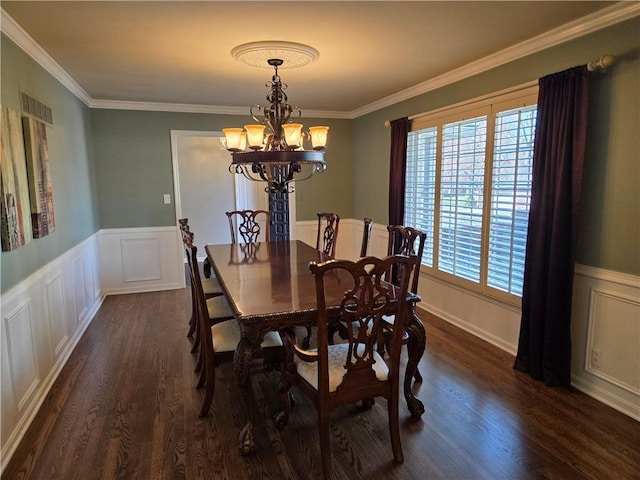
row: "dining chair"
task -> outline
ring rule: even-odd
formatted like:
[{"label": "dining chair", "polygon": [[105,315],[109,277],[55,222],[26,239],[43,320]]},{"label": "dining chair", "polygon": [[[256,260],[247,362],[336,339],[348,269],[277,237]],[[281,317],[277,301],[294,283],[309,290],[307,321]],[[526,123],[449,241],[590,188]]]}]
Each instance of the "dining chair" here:
[{"label": "dining chair", "polygon": [[[228,218],[231,237],[231,243],[257,243],[262,237],[265,241],[269,241],[270,212],[266,210],[234,210],[225,212]],[[260,223],[263,218],[265,227],[264,230]]]},{"label": "dining chair", "polygon": [[[360,258],[367,256],[368,248],[370,241],[372,226],[372,219],[364,217],[363,222],[363,230],[360,253]],[[347,338],[346,330],[341,327],[341,324],[334,324],[329,327],[329,341],[333,342],[333,337],[337,332],[343,340]],[[305,337],[303,346],[308,347],[310,343],[310,338]],[[311,331],[308,328],[308,334],[309,336]]]},{"label": "dining chair", "polygon": [[[418,258],[411,274],[409,291],[417,295],[421,263],[424,247],[426,240],[426,233],[412,227],[408,227],[397,225],[388,225],[388,244],[387,255],[399,254]],[[380,341],[378,344],[378,353],[384,354],[385,346],[388,352],[390,346],[390,332],[395,328],[396,320],[395,316],[386,314],[383,318],[383,328],[380,332]],[[417,367],[414,373],[414,379],[419,382],[422,382],[422,377]],[[395,272],[391,271],[391,282],[396,283]],[[406,333],[403,339],[403,344],[406,344],[408,340]]]},{"label": "dining chair", "polygon": [[361,244],[360,257],[364,257],[367,256],[368,248],[370,241],[371,234],[372,228],[372,219],[364,217],[363,222],[363,231],[362,240]]},{"label": "dining chair", "polygon": [[[206,297],[209,298],[223,295],[223,289],[219,282],[216,278],[206,278],[202,280],[203,289]],[[179,227],[181,232],[183,243],[189,242],[193,243],[194,239],[194,234],[190,230],[189,224],[187,218],[183,218],[178,220]],[[194,314],[195,310],[194,305],[192,301],[192,314],[189,321],[189,330],[187,336],[192,337],[196,328],[196,323]],[[186,253],[188,264],[190,260],[188,253]],[[197,343],[194,341],[194,347],[197,348]]]},{"label": "dining chair", "polygon": [[[335,253],[337,241],[340,218],[338,214],[327,212],[318,212],[317,215],[318,221],[318,225],[316,243],[316,250],[320,251],[328,255],[332,258],[335,258]],[[303,340],[302,344],[305,348],[309,348],[312,335],[312,327],[306,327],[306,335]]]},{"label": "dining chair", "polygon": [[[263,219],[265,227],[263,236],[264,241],[269,241],[270,212],[266,210],[250,210],[236,210],[224,212],[228,219],[232,244],[238,243],[238,239],[242,243],[257,243],[261,237],[261,234],[263,230],[259,220]],[[203,264],[203,270],[205,278],[210,278],[211,274],[211,265],[207,257]]]},{"label": "dining chair", "polygon": [[318,226],[316,244],[316,249],[334,258],[338,236],[340,217],[338,214],[326,212],[317,212]]},{"label": "dining chair", "polygon": [[[286,385],[280,391],[283,410],[275,416],[277,428],[284,428],[290,416],[291,408],[290,387],[294,386],[310,398],[318,411],[318,421],[322,466],[325,479],[333,478],[333,471],[330,446],[330,414],[339,405],[371,401],[376,397],[384,397],[387,401],[387,414],[394,461],[400,464],[403,460],[399,427],[398,410],[400,354],[403,331],[402,327],[393,329],[390,361],[386,363],[376,351],[377,333],[382,327],[382,314],[402,317],[408,314],[407,293],[410,275],[417,258],[395,255],[383,258],[365,257],[356,261],[344,260],[331,260],[319,264],[312,261],[310,269],[315,278],[318,341],[316,349],[306,350],[297,344],[294,332],[282,330],[281,334],[285,342],[285,364],[281,372]],[[344,293],[338,312],[329,317],[326,294],[329,289],[325,279],[337,277],[346,279],[340,285],[350,285]],[[349,334],[345,343],[330,345],[328,339],[328,323],[337,319],[343,324]],[[391,267],[397,271],[398,287],[384,281],[386,273]]]},{"label": "dining chair", "polygon": [[[189,332],[193,338],[191,353],[198,353],[198,359],[194,370],[200,374],[197,386],[200,389],[204,383],[204,374],[202,370],[203,358],[203,352],[201,347],[202,339],[202,332],[198,320],[198,305],[196,295],[197,292],[194,280],[195,274],[200,278],[197,256],[193,256],[194,249],[197,252],[193,243],[193,235],[190,231],[183,239],[184,246],[187,259],[190,280],[192,309]],[[207,309],[207,317],[210,325],[234,319],[234,315],[224,294],[211,297],[205,295],[202,279],[199,284],[204,296]]]},{"label": "dining chair", "polygon": [[[209,297],[221,295],[224,293],[222,288],[219,282],[216,278],[206,278],[202,280],[203,288],[205,296]],[[190,237],[192,243],[195,236],[191,230],[187,218],[183,218],[178,220],[180,229],[181,230],[183,242],[185,241],[185,237]]]},{"label": "dining chair", "polygon": [[[201,373],[197,387],[205,387],[204,395],[199,414],[202,418],[208,414],[213,398],[215,386],[215,370],[218,365],[232,361],[237,346],[241,338],[239,323],[234,320],[211,322],[210,299],[206,299],[202,288],[201,277],[198,269],[192,269],[192,282],[194,286],[196,309],[196,317],[199,324],[202,361]],[[264,358],[271,362],[280,362],[283,355],[283,344],[278,332],[266,332],[260,350],[254,354],[254,358]],[[189,247],[192,260],[197,259],[197,247],[190,243]]]}]

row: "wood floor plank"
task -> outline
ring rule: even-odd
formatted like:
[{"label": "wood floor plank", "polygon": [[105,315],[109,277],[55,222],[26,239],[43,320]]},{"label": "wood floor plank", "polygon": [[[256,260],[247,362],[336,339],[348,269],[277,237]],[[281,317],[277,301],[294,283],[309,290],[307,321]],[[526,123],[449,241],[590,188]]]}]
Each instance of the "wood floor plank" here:
[{"label": "wood floor plank", "polygon": [[[272,423],[272,416],[278,408],[279,373],[268,369],[252,376],[258,412],[255,453],[247,458],[239,455],[236,436],[245,419],[243,402],[230,364],[220,365],[211,413],[205,419],[197,416],[203,392],[194,388],[198,377],[193,371],[197,356],[190,353],[191,342],[186,336],[190,297],[186,289],[108,297],[66,364],[2,476],[6,480],[179,479],[214,479],[243,480],[276,479],[309,480],[321,477],[316,409],[299,393],[288,426],[280,432]],[[428,336],[427,348],[419,366],[425,381],[413,387],[427,410],[421,419],[412,419],[403,401],[400,406],[401,435],[405,460],[402,465],[393,465],[385,401],[380,399],[369,411],[346,405],[333,413],[331,445],[337,479],[416,479],[599,479],[640,480],[640,423],[575,390],[549,388],[512,369],[514,357],[433,316],[422,314]]]}]

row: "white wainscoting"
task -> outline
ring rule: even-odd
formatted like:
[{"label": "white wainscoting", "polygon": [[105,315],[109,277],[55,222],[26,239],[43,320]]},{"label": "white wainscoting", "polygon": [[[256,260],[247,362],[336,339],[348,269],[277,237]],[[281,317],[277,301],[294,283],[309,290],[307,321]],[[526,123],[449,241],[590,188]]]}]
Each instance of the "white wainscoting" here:
[{"label": "white wainscoting", "polygon": [[[363,221],[350,218],[341,218],[338,227],[338,239],[336,245],[336,257],[354,260],[360,256],[360,247],[362,244],[362,235]],[[302,222],[297,222],[291,232],[291,239],[300,240],[310,245],[315,246],[318,233],[318,220],[307,220]],[[374,224],[372,230],[369,251],[370,255],[376,255],[373,251],[378,244],[376,230],[382,229],[383,233],[383,240],[382,253],[377,255],[383,255],[387,250],[387,226],[382,227]]]},{"label": "white wainscoting", "polygon": [[100,260],[102,276],[102,287],[105,295],[177,289],[184,287],[185,282],[181,241],[177,227],[152,227],[138,228],[104,229],[99,232]]},{"label": "white wainscoting", "polygon": [[574,284],[572,326],[572,382],[575,387],[608,405],[640,421],[640,277],[586,266],[576,265]]},{"label": "white wainscoting", "polygon": [[97,234],[76,246],[14,286],[0,297],[1,313],[1,409],[2,427],[1,431],[0,472],[4,469],[73,349],[103,301],[99,279]]},{"label": "white wainscoting", "polygon": [[[341,219],[338,228],[338,234],[336,246],[336,257],[347,259],[356,259],[359,255],[361,243],[363,225],[361,221],[350,219]],[[309,245],[316,246],[318,222],[315,219],[310,221],[300,221],[296,223],[291,233],[291,238],[303,241]]]},{"label": "white wainscoting", "polygon": [[[182,244],[177,227],[102,230],[19,283],[1,296],[1,411],[2,419],[0,472],[4,469],[72,350],[107,295],[184,288],[184,272]],[[574,283],[573,318],[573,383],[576,388],[626,414],[640,421],[640,281],[638,277],[577,265]],[[420,283],[421,307],[512,354],[516,352],[520,318],[520,310],[423,275]],[[362,234],[362,219],[341,219],[337,247],[337,257],[354,259],[359,256]],[[316,220],[295,223],[291,237],[315,246],[317,228]],[[369,253],[378,256],[386,255],[387,235],[386,226],[373,224]]]}]

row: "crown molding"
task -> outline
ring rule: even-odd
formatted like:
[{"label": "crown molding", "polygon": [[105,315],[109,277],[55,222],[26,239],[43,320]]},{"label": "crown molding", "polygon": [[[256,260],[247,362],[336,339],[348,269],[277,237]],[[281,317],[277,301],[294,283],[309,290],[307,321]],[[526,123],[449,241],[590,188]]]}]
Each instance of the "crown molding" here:
[{"label": "crown molding", "polygon": [[0,30],[10,39],[15,43],[49,73],[55,78],[73,94],[84,103],[89,106],[91,98],[88,94],[61,66],[40,47],[35,40],[31,37],[2,9],[0,9]]},{"label": "crown molding", "polygon": [[[247,116],[250,115],[248,107],[214,106],[208,105],[166,103],[107,100],[91,100],[89,104],[89,108],[104,109],[132,110],[189,113],[219,114]],[[328,118],[351,119],[349,112],[305,110],[303,117],[310,118],[316,117],[321,118]]]},{"label": "crown molding", "polygon": [[493,54],[394,94],[355,110],[351,112],[351,118],[356,118],[375,111],[481,73],[510,62],[594,32],[640,15],[640,2],[622,2],[571,22]]},{"label": "crown molding", "polygon": [[88,107],[98,109],[109,109],[130,110],[151,111],[170,112],[187,113],[220,114],[239,115],[248,115],[248,109],[240,107],[220,106],[189,104],[169,103],[147,102],[130,101],[108,100],[91,100]]},{"label": "crown molding", "polygon": [[301,112],[303,113],[302,118],[323,118],[346,119],[352,119],[356,117],[353,117],[351,112],[328,111],[314,110],[308,110],[306,109]]},{"label": "crown molding", "polygon": [[[471,63],[349,112],[323,111],[305,111],[306,117],[353,119],[481,73],[499,66],[596,31],[630,19],[640,15],[640,2],[628,2],[624,1],[617,4],[571,22]],[[119,101],[92,99],[83,88],[32,39],[4,10],[0,9],[0,29],[5,34],[84,103],[91,108],[137,110],[192,113],[247,115],[247,109],[242,107],[230,107],[218,106]]]}]

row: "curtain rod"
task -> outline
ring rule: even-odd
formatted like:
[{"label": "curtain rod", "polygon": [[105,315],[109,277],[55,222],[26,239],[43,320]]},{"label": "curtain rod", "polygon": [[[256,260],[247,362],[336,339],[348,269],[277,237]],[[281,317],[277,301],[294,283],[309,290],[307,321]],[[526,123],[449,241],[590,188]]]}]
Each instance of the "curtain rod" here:
[{"label": "curtain rod", "polygon": [[[609,54],[604,54],[599,59],[592,61],[587,64],[587,70],[591,72],[600,72],[604,73],[609,68],[615,64],[618,58]],[[410,120],[424,114],[416,114],[408,117]],[[390,120],[385,120],[384,123],[385,127],[390,127]]]}]

